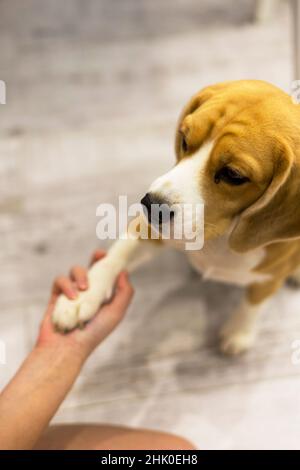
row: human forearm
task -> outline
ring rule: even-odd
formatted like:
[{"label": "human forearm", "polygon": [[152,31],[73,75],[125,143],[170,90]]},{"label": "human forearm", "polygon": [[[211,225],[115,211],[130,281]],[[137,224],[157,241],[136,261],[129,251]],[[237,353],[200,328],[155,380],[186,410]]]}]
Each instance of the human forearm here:
[{"label": "human forearm", "polygon": [[[19,371],[0,396],[0,449],[28,449],[32,448],[50,421],[73,384],[85,360],[92,352],[110,333],[121,321],[134,293],[125,273],[119,275],[111,301],[100,308],[95,318],[82,329],[77,329],[65,335],[59,333],[53,328],[52,317],[53,310],[58,294],[63,293],[69,298],[76,298],[80,289],[85,291],[88,286],[87,271],[83,268],[76,266],[71,269],[71,278],[59,277],[54,284],[50,301],[40,329],[37,345],[25,361]],[[97,252],[93,258],[98,260],[104,257],[104,252]]]},{"label": "human forearm", "polygon": [[17,374],[0,395],[0,449],[31,449],[52,418],[77,377],[85,357],[82,351],[69,345],[68,347],[59,347],[37,346],[30,354]]}]

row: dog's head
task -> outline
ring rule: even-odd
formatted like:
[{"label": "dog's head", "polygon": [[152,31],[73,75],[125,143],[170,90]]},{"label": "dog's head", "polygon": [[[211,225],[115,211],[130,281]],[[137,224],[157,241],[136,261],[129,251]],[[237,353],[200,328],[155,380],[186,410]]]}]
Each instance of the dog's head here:
[{"label": "dog's head", "polygon": [[221,235],[230,230],[229,245],[237,251],[245,251],[277,241],[300,237],[300,114],[299,105],[293,103],[291,97],[274,86],[261,81],[249,81],[245,80],[218,84],[204,89],[192,98],[183,111],[178,123],[175,146],[177,161],[174,167],[168,172],[154,181],[142,202],[148,206],[153,202],[161,204],[204,204],[205,211],[204,226],[205,240]]}]

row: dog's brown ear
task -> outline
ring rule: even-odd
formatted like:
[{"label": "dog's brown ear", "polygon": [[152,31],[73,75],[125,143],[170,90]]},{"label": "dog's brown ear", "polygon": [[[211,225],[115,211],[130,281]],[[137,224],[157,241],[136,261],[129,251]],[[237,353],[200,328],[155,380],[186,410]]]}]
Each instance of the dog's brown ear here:
[{"label": "dog's brown ear", "polygon": [[300,177],[299,164],[296,163],[294,154],[290,146],[287,142],[277,140],[276,153],[274,157],[274,167],[272,180],[266,190],[260,198],[240,215],[229,239],[229,244],[232,249],[239,252],[243,252],[266,245],[272,242],[281,241],[300,237]]},{"label": "dog's brown ear", "polygon": [[201,90],[196,94],[194,95],[183,109],[179,117],[176,129],[175,148],[175,152],[177,156],[180,154],[181,138],[179,131],[181,126],[182,122],[186,116],[191,115],[196,112],[200,107],[213,97],[219,92],[227,88],[230,84],[230,82],[224,82],[213,85],[209,86]]},{"label": "dog's brown ear", "polygon": [[180,153],[181,140],[181,137],[179,131],[182,122],[185,117],[193,113],[200,107],[203,102],[203,99],[201,99],[201,92],[192,97],[185,107],[183,109],[179,117],[177,124],[175,138],[175,153],[178,157]]}]

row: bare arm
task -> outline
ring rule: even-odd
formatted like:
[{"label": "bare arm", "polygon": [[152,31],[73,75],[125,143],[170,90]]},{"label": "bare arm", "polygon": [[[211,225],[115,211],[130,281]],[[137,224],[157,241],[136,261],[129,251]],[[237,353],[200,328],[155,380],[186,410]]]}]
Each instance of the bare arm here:
[{"label": "bare arm", "polygon": [[[51,320],[52,312],[58,295],[62,292],[70,298],[77,296],[79,290],[85,290],[87,286],[86,270],[77,267],[72,272],[73,282],[67,278],[60,278],[55,285],[41,329],[37,343],[15,376],[0,395],[0,449],[28,449],[32,448],[54,415],[76,379],[86,359],[97,345],[116,327],[123,317],[133,295],[133,291],[125,273],[121,273],[117,281],[115,295],[110,303],[102,307],[94,319],[82,330],[76,330],[64,336],[54,330]],[[100,254],[97,258],[104,256]]]}]

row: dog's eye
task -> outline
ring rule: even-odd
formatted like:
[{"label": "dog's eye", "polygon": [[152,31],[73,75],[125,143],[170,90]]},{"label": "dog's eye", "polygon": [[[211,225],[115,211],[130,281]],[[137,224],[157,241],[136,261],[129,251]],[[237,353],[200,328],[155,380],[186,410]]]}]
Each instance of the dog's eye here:
[{"label": "dog's eye", "polygon": [[181,143],[183,153],[186,153],[188,150],[188,145],[186,141],[185,136],[182,136],[182,145]]},{"label": "dog's eye", "polygon": [[248,181],[250,179],[244,176],[236,170],[226,166],[217,171],[214,179],[217,184],[221,181],[223,181],[231,185],[239,185],[243,184]]}]

